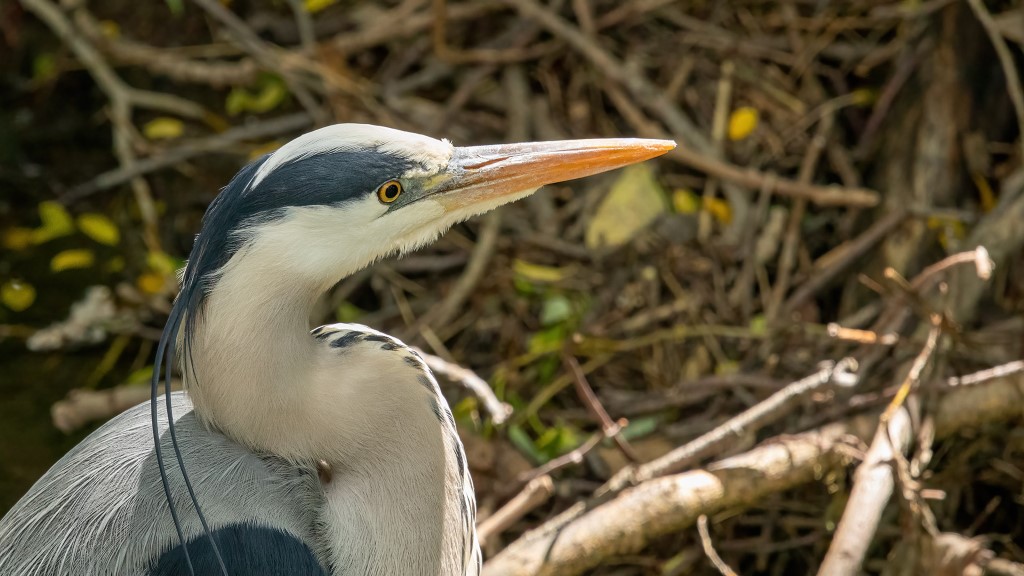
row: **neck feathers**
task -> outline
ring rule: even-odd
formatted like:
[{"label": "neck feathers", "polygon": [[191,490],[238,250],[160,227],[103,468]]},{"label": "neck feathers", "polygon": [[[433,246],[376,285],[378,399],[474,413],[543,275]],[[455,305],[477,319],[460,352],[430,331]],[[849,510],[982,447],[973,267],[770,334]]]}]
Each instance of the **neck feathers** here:
[{"label": "neck feathers", "polygon": [[194,349],[187,352],[185,363],[194,367],[194,379],[186,379],[198,414],[229,436],[253,448],[300,462],[324,460],[333,468],[319,519],[333,565],[340,574],[407,573],[453,576],[478,573],[480,557],[475,530],[475,497],[465,455],[451,412],[429,370],[416,353],[394,338],[362,326],[340,324],[321,327],[310,333],[305,327],[314,297],[293,285],[244,287],[255,279],[225,274],[209,298],[196,333]]},{"label": "neck feathers", "polygon": [[417,353],[392,337],[359,325],[339,324],[317,328],[312,333],[325,351],[324,374],[335,373],[333,383],[321,382],[320,386],[344,387],[347,391],[336,399],[361,414],[347,422],[346,437],[360,440],[333,456],[334,478],[327,487],[328,503],[323,522],[335,542],[354,542],[339,549],[334,566],[369,566],[376,573],[402,573],[452,576],[477,573],[480,558],[475,529],[475,497],[463,447],[456,432],[454,418],[432,375]]}]

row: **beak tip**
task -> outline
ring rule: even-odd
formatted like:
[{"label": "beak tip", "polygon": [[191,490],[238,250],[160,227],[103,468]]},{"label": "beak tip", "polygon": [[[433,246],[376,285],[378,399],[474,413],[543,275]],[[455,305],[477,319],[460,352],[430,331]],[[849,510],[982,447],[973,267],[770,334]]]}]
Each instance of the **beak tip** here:
[{"label": "beak tip", "polygon": [[676,148],[677,144],[674,140],[660,139],[641,139],[641,148],[649,152],[648,159],[663,155]]}]

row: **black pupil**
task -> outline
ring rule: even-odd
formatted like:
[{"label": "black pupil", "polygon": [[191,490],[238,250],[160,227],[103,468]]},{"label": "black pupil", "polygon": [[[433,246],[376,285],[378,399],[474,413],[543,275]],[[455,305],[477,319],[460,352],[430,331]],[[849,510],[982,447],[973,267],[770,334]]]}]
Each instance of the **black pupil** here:
[{"label": "black pupil", "polygon": [[391,199],[395,198],[398,194],[398,188],[397,184],[392,183],[385,186],[385,196],[387,199]]}]

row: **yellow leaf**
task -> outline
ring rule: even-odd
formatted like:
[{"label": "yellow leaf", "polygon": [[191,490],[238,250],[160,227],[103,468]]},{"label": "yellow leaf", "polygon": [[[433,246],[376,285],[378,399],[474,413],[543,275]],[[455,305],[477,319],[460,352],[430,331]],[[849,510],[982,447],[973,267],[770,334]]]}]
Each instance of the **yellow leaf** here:
[{"label": "yellow leaf", "polygon": [[151,272],[145,272],[138,277],[136,281],[137,288],[143,293],[149,295],[155,295],[161,293],[165,285],[165,277],[159,273]]},{"label": "yellow leaf", "polygon": [[766,317],[762,313],[753,317],[750,322],[749,327],[752,334],[757,335],[763,335],[767,333],[768,326]]},{"label": "yellow leaf", "polygon": [[525,280],[536,283],[555,283],[560,281],[568,275],[566,271],[560,268],[535,264],[516,258],[513,262],[513,272],[519,277]]},{"label": "yellow leaf", "polygon": [[672,202],[675,212],[681,214],[694,214],[699,211],[701,204],[701,200],[699,196],[690,190],[686,189],[676,189],[672,195]]},{"label": "yellow leaf", "polygon": [[991,212],[995,207],[997,203],[996,195],[985,176],[978,173],[973,173],[972,178],[978,190],[981,210],[985,213]]},{"label": "yellow leaf", "polygon": [[927,228],[938,231],[937,237],[940,244],[945,250],[958,250],[963,240],[967,237],[967,232],[964,224],[960,221],[952,219],[931,216],[926,221]]},{"label": "yellow leaf", "polygon": [[51,201],[44,201],[39,204],[38,209],[42,225],[32,232],[32,244],[39,244],[70,234],[75,230],[72,218],[61,204]]},{"label": "yellow leaf", "polygon": [[851,100],[854,105],[859,106],[868,106],[872,105],[876,102],[878,95],[878,91],[870,88],[862,88],[853,91],[851,94]]},{"label": "yellow leaf", "polygon": [[726,224],[730,223],[732,218],[731,208],[726,200],[718,198],[704,198],[689,190],[683,189],[679,189],[673,192],[673,205],[677,213],[684,214],[693,214],[697,212],[701,209],[708,211],[715,219],[721,223]]},{"label": "yellow leaf", "polygon": [[595,215],[588,224],[585,236],[585,245],[592,250],[603,247],[612,248],[626,244],[637,234],[667,210],[664,191],[654,178],[653,172],[649,164],[639,164],[627,168],[621,172],[608,194],[601,202]]},{"label": "yellow leaf", "polygon": [[34,232],[32,229],[20,227],[11,227],[4,233],[3,242],[4,247],[13,251],[20,251],[25,249],[32,245]]},{"label": "yellow leaf", "polygon": [[181,120],[170,117],[158,117],[146,123],[143,127],[142,132],[147,139],[154,140],[179,138],[184,132],[184,124]]},{"label": "yellow leaf", "polygon": [[91,250],[85,249],[71,249],[57,253],[51,260],[50,267],[53,272],[60,272],[65,270],[87,268],[92,266],[95,260],[94,254]]},{"label": "yellow leaf", "polygon": [[740,364],[734,361],[726,360],[717,364],[715,368],[715,375],[724,376],[732,375],[738,373],[740,369]]},{"label": "yellow leaf", "polygon": [[303,4],[306,11],[312,14],[321,11],[330,6],[336,4],[338,0],[304,0]]},{"label": "yellow leaf", "polygon": [[121,35],[121,31],[118,23],[112,20],[103,20],[99,22],[100,31],[103,36],[108,39],[118,39]]},{"label": "yellow leaf", "polygon": [[120,240],[119,228],[105,215],[97,213],[86,213],[78,216],[78,227],[86,236],[99,243],[110,246],[116,246]]},{"label": "yellow leaf", "polygon": [[757,109],[750,107],[742,107],[733,111],[730,116],[728,123],[728,138],[732,141],[738,141],[747,138],[756,128],[759,122],[759,113]]},{"label": "yellow leaf", "polygon": [[178,262],[164,252],[160,251],[152,251],[147,254],[147,264],[150,269],[165,276],[174,274],[178,267]]},{"label": "yellow leaf", "polygon": [[0,298],[5,306],[14,311],[19,312],[28,308],[34,303],[36,296],[36,292],[33,286],[27,282],[16,280],[11,280],[0,286]]},{"label": "yellow leaf", "polygon": [[703,198],[703,205],[704,209],[711,213],[712,216],[722,224],[727,224],[731,223],[732,217],[731,208],[726,200],[719,198]]}]

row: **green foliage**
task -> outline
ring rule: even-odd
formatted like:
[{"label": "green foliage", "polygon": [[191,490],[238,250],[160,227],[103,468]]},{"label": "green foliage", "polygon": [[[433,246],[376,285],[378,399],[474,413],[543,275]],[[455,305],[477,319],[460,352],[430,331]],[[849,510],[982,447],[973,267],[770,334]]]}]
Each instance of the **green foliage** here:
[{"label": "green foliage", "polygon": [[57,75],[57,69],[56,60],[54,54],[48,52],[44,52],[36,55],[33,60],[32,67],[32,80],[38,83],[44,83],[54,79]]},{"label": "green foliage", "polygon": [[182,15],[184,12],[184,0],[165,0],[165,3],[169,9],[172,14],[177,17]]},{"label": "green foliage", "polygon": [[347,323],[355,322],[365,315],[365,311],[348,301],[343,301],[337,308],[335,311],[335,317],[338,322]]},{"label": "green foliage", "polygon": [[526,457],[536,464],[544,464],[577,448],[581,443],[579,432],[573,427],[567,424],[561,424],[541,428],[537,438],[533,439],[530,434],[519,425],[513,424],[508,427],[508,437],[510,442]]},{"label": "green foliage", "polygon": [[573,318],[574,312],[572,305],[568,299],[562,294],[552,294],[544,299],[541,310],[540,317],[541,324],[545,326],[553,326],[567,321]]},{"label": "green foliage", "polygon": [[265,73],[259,76],[254,92],[240,87],[233,88],[229,93],[225,103],[225,110],[231,116],[236,116],[245,112],[257,114],[268,112],[276,108],[285,101],[288,96],[287,88],[284,82],[279,76]]},{"label": "green foliage", "polygon": [[149,384],[152,378],[154,367],[152,364],[138,369],[129,374],[127,378],[125,379],[124,384],[129,385],[138,385]]},{"label": "green foliage", "polygon": [[546,462],[544,455],[535,448],[533,441],[527,433],[518,425],[513,424],[508,427],[507,436],[512,445],[516,447],[520,452],[534,463],[539,464]]}]

